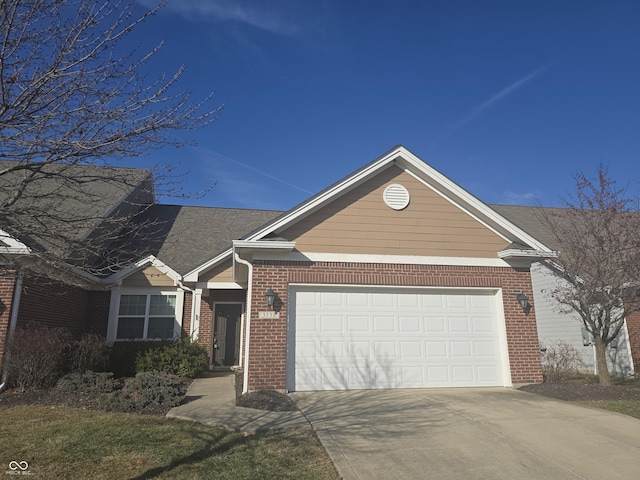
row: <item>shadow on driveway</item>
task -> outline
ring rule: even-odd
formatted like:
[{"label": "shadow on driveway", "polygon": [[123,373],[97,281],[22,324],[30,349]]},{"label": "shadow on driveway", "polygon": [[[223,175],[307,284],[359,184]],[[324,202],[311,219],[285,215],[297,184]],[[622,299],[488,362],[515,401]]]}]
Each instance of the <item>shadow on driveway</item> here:
[{"label": "shadow on driveway", "polygon": [[506,388],[481,388],[477,389],[421,389],[291,393],[292,397],[311,423],[342,477],[346,479],[414,479],[418,478],[449,479],[638,479],[640,470],[640,420],[606,411],[578,406]]}]

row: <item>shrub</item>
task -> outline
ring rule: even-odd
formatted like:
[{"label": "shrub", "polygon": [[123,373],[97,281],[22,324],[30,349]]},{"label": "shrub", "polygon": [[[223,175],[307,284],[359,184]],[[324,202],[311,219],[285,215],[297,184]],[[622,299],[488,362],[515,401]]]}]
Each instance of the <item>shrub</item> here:
[{"label": "shrub", "polygon": [[160,348],[171,343],[167,342],[149,341],[120,341],[114,343],[111,349],[109,370],[112,371],[117,378],[124,377],[133,377],[136,373],[136,359],[138,355],[142,354],[148,350]]},{"label": "shrub", "polygon": [[126,379],[122,389],[104,397],[102,405],[106,410],[126,412],[142,412],[159,408],[173,407],[180,404],[186,392],[186,386],[183,379],[174,375],[158,372],[140,372],[135,377]]},{"label": "shrub", "polygon": [[68,393],[76,393],[80,394],[97,393],[110,393],[122,388],[122,382],[113,378],[113,373],[109,372],[102,372],[98,373],[90,371],[84,372],[76,372],[68,374],[61,378],[56,385],[56,389]]},{"label": "shrub", "polygon": [[109,348],[106,346],[104,337],[94,334],[84,334],[79,341],[73,342],[70,354],[70,366],[72,372],[101,371],[106,370],[109,365]]},{"label": "shrub", "polygon": [[186,377],[194,378],[205,368],[208,362],[208,357],[207,352],[204,347],[188,339],[184,339],[170,345],[166,345],[160,348],[151,349],[139,354],[136,359],[136,372],[155,371]]},{"label": "shrub", "polygon": [[554,383],[559,383],[569,378],[577,373],[580,359],[577,349],[570,344],[564,341],[558,341],[558,342],[546,348],[546,350],[542,350],[542,369],[545,380]]},{"label": "shrub", "polygon": [[44,325],[33,324],[25,327],[19,328],[14,331],[7,350],[7,364],[8,384],[23,391],[27,389],[50,388],[64,374],[65,365],[72,342],[71,334],[67,330],[59,328],[51,328]]}]

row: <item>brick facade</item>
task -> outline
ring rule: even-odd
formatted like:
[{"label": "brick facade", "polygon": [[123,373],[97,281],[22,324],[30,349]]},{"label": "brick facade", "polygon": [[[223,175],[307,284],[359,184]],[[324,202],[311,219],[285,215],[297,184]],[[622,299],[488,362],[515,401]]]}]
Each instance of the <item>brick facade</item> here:
[{"label": "brick facade", "polygon": [[42,280],[31,277],[24,279],[22,294],[18,314],[17,328],[36,323],[41,323],[53,328],[67,328],[76,339],[87,331],[87,314],[89,307],[89,291],[78,287],[64,285],[47,280]]},{"label": "brick facade", "polygon": [[634,365],[634,369],[637,376],[640,371],[640,311],[634,312],[626,318],[629,341],[631,349],[631,353]]},{"label": "brick facade", "polygon": [[106,337],[108,324],[109,313],[111,294],[111,290],[105,291],[92,291],[88,292],[88,302],[86,318],[86,329],[87,333],[93,333],[101,336]]},{"label": "brick facade", "polygon": [[542,382],[542,376],[535,314],[533,310],[525,316],[514,294],[521,291],[533,299],[530,273],[528,268],[417,265],[365,264],[338,262],[261,261],[254,261],[252,305],[263,305],[265,289],[271,288],[276,292],[280,319],[258,319],[258,309],[252,308],[248,387],[249,391],[268,389],[284,390],[286,379],[286,357],[288,285],[294,283],[397,286],[416,287],[464,287],[501,288],[503,293],[503,306],[512,383]]},{"label": "brick facade", "polygon": [[16,279],[15,273],[11,271],[0,272],[0,361],[4,358],[4,354],[6,345],[6,341],[11,313]]}]

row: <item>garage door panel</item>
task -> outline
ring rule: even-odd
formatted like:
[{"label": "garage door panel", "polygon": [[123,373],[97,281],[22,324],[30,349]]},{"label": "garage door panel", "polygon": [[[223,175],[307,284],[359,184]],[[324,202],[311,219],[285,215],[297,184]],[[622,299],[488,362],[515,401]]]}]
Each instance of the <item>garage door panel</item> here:
[{"label": "garage door panel", "polygon": [[449,342],[450,348],[450,357],[453,362],[458,358],[463,357],[467,358],[472,356],[472,350],[471,341],[467,341],[461,342],[459,341]]},{"label": "garage door panel", "polygon": [[426,366],[427,375],[427,379],[428,385],[437,386],[448,385],[452,382],[449,373],[449,367],[445,366]]},{"label": "garage door panel", "polygon": [[394,307],[394,301],[393,297],[382,293],[372,293],[371,296],[372,302],[372,306],[376,308],[390,307]]},{"label": "garage door panel", "polygon": [[471,318],[472,331],[475,333],[484,333],[493,334],[495,329],[494,320],[490,317],[481,317],[475,316]]},{"label": "garage door panel", "polygon": [[350,332],[369,332],[371,328],[369,320],[369,316],[363,315],[347,315],[347,330]]},{"label": "garage door panel", "polygon": [[448,354],[447,353],[447,343],[444,341],[437,342],[431,341],[426,341],[426,356],[434,359],[438,358],[447,358]]},{"label": "garage door panel", "polygon": [[442,316],[437,317],[433,316],[425,316],[424,318],[425,332],[433,333],[442,332],[446,332],[445,325],[445,318]]},{"label": "garage door panel", "polygon": [[338,292],[324,292],[319,294],[320,300],[320,306],[324,307],[328,307],[343,306],[343,295]]},{"label": "garage door panel", "polygon": [[422,342],[418,341],[400,341],[400,354],[402,358],[407,358],[416,357],[420,358],[424,357],[424,352],[422,346]]},{"label": "garage door panel", "polygon": [[471,328],[470,327],[469,317],[465,316],[463,317],[455,316],[451,316],[447,318],[448,331],[452,333],[460,333],[458,332],[466,333],[470,333]]},{"label": "garage door panel", "polygon": [[320,325],[321,331],[326,332],[343,332],[343,323],[344,317],[339,315],[320,315]]},{"label": "garage door panel", "polygon": [[468,306],[468,301],[467,296],[463,295],[448,295],[445,297],[446,301],[445,303],[449,311],[462,310],[467,310]]},{"label": "garage door panel", "polygon": [[321,354],[323,359],[328,360],[347,358],[346,351],[346,346],[344,342],[340,341],[321,341],[320,344]]},{"label": "garage door panel", "polygon": [[373,317],[373,332],[381,332],[386,333],[395,331],[395,320],[394,316],[388,315],[390,316],[383,316],[377,315]]},{"label": "garage door panel", "polygon": [[495,342],[491,341],[485,341],[487,342],[479,341],[474,341],[474,352],[476,357],[480,357],[495,358],[498,353],[496,350],[496,346]]},{"label": "garage door panel", "polygon": [[497,382],[499,379],[499,372],[495,366],[477,366],[477,374],[479,381],[486,382]]},{"label": "garage door panel", "polygon": [[462,385],[469,385],[474,384],[474,370],[473,366],[469,365],[456,365],[451,368],[454,383]]},{"label": "garage door panel", "polygon": [[420,324],[421,324],[419,316],[398,316],[398,327],[400,333],[416,333],[420,332]]},{"label": "garage door panel", "polygon": [[369,291],[345,288],[341,292],[337,287],[313,292],[302,287],[298,290],[294,288],[290,294],[293,308],[290,316],[289,363],[287,386],[289,390],[306,390],[475,386],[491,386],[504,385],[503,353],[496,310],[495,294],[451,293],[380,289]]}]

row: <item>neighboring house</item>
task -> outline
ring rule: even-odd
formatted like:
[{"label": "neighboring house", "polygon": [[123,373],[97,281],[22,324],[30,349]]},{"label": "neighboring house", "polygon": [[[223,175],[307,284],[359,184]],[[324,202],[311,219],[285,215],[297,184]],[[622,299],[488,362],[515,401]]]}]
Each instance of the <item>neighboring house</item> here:
[{"label": "neighboring house", "polygon": [[[287,212],[157,205],[147,208],[136,220],[162,226],[155,237],[144,243],[145,255],[109,276],[96,278],[83,287],[68,287],[66,295],[73,296],[74,315],[56,317],[82,327],[76,331],[98,331],[110,342],[191,336],[208,348],[212,366],[243,369],[245,391],[272,389],[284,391],[422,387],[499,386],[542,381],[538,318],[542,310],[535,278],[532,284],[531,264],[541,264],[554,256],[553,248],[517,222],[518,216],[480,201],[402,147],[397,147]],[[12,317],[19,325],[33,319],[35,303],[57,313],[57,303],[68,305],[34,285],[17,289],[14,275],[0,280],[0,344]],[[639,349],[640,329],[629,329],[630,349]],[[526,313],[518,303],[517,294],[525,294],[535,306]]]},{"label": "neighboring house", "polygon": [[[564,282],[554,264],[552,259],[534,263],[531,268],[532,281],[534,292],[534,300],[540,345],[543,350],[562,348],[561,344],[570,345],[575,349],[579,357],[579,369],[588,373],[597,373],[595,357],[595,347],[591,338],[584,328],[582,320],[577,313],[561,313],[558,305],[549,294],[559,282]],[[555,250],[562,250],[541,217],[540,207],[490,205],[494,210],[533,235]],[[634,360],[632,352],[629,324],[635,329],[636,361],[639,361],[638,328],[635,314],[632,319],[627,319],[617,338],[607,349],[608,366],[611,373],[627,375],[634,373]]]}]

